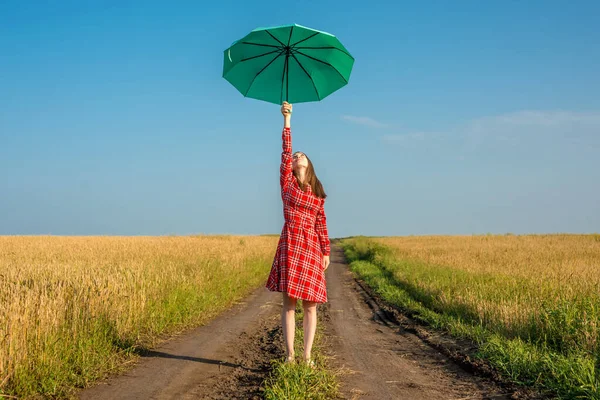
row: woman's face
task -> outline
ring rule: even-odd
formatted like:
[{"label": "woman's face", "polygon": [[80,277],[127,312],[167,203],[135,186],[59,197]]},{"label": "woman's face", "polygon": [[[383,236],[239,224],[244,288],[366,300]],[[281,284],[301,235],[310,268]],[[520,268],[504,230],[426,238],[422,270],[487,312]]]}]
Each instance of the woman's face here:
[{"label": "woman's face", "polygon": [[293,162],[292,167],[293,165],[293,170],[295,171],[300,168],[307,168],[308,166],[308,160],[305,154],[301,152],[297,152],[293,154]]}]

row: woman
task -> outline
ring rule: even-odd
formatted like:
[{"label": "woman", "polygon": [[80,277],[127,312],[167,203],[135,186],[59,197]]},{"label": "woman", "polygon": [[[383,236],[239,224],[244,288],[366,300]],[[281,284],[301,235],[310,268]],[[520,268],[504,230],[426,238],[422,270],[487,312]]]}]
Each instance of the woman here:
[{"label": "woman", "polygon": [[304,331],[304,361],[309,365],[314,365],[311,359],[311,351],[317,324],[317,304],[327,302],[325,272],[330,262],[330,246],[324,209],[326,194],[314,171],[312,163],[303,152],[292,153],[291,122],[292,105],[284,101],[281,110],[285,120],[282,134],[283,148],[280,170],[280,181],[285,221],[266,287],[272,291],[282,292],[283,296],[282,323],[283,333],[286,350],[286,362],[294,362],[295,307],[298,299],[302,300],[304,315],[303,325]]}]

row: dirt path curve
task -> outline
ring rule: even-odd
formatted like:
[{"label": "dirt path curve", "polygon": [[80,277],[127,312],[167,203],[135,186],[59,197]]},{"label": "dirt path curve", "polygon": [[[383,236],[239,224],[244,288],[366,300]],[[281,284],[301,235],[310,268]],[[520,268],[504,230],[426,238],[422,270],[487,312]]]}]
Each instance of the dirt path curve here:
[{"label": "dirt path curve", "polygon": [[[283,355],[280,323],[281,295],[260,288],[239,304],[204,326],[169,341],[164,345],[142,356],[135,366],[123,375],[113,377],[79,393],[81,400],[215,399],[261,399],[260,386],[270,370],[270,360]],[[501,390],[488,381],[468,373],[413,334],[405,331],[391,319],[361,287],[353,278],[338,247],[334,245],[331,265],[327,272],[329,303],[319,309],[319,320],[327,334],[325,351],[334,355],[331,363],[345,371],[353,371],[342,375],[342,397],[348,399],[428,399],[509,399]]]},{"label": "dirt path curve", "polygon": [[326,308],[328,323],[327,330],[331,347],[329,351],[334,355],[334,362],[338,367],[347,368],[351,373],[342,377],[342,395],[348,399],[427,399],[509,399],[504,390],[485,379],[479,378],[465,371],[453,362],[413,334],[405,331],[384,311],[378,305],[356,281],[344,263],[343,252],[335,245],[332,250],[331,265],[327,272],[327,281],[329,302]]}]

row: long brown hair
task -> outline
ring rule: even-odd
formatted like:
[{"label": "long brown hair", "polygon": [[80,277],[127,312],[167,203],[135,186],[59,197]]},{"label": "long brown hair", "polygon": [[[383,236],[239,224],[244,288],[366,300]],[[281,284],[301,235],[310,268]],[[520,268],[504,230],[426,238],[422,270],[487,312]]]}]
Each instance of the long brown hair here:
[{"label": "long brown hair", "polygon": [[311,161],[305,153],[304,154],[308,162],[306,173],[306,184],[301,183],[298,177],[294,171],[294,175],[299,186],[304,192],[306,190],[306,186],[308,183],[311,187],[313,194],[319,198],[325,199],[327,196],[321,183],[315,173],[313,165]]}]

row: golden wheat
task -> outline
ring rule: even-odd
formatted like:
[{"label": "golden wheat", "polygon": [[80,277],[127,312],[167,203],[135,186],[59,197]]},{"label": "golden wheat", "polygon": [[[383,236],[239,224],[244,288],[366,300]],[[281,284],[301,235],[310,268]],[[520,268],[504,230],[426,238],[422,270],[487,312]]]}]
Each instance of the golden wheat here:
[{"label": "golden wheat", "polygon": [[210,304],[222,305],[229,303],[264,281],[276,247],[278,237],[220,236],[155,237],[106,237],[0,236],[0,394],[3,385],[7,385],[19,370],[33,370],[37,367],[64,362],[58,354],[54,357],[56,341],[68,342],[90,330],[99,319],[109,319],[121,338],[134,337],[139,344],[151,344],[171,321],[153,322],[159,320],[157,302],[163,305],[171,301],[185,305],[186,298],[176,298],[177,293],[198,293],[199,298],[210,306],[190,321],[178,321],[173,318],[172,324],[201,323],[223,309]]},{"label": "golden wheat", "polygon": [[[374,240],[393,249],[394,257],[406,266],[397,268],[393,272],[402,280],[435,299],[436,306],[447,311],[475,314],[475,318],[481,323],[510,336],[535,337],[539,334],[560,336],[561,348],[576,346],[593,352],[597,351],[600,333],[600,237],[596,235],[556,235],[421,236],[379,238]],[[565,334],[572,329],[574,334]]]}]

